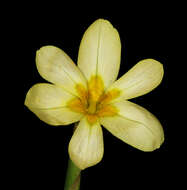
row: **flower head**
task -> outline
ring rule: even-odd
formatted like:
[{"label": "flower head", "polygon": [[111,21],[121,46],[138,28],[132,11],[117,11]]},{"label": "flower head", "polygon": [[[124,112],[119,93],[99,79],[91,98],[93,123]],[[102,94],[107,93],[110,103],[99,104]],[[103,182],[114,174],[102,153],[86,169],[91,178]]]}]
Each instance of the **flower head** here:
[{"label": "flower head", "polygon": [[147,110],[127,100],[146,94],[159,85],[163,77],[163,65],[154,59],[146,59],[139,62],[129,71],[116,81],[120,66],[121,48],[121,44],[119,35],[116,29],[106,20],[100,19],[92,24],[86,31],[81,42],[78,57],[78,66],[75,65],[71,59],[65,52],[58,48],[53,46],[46,46],[37,51],[36,58],[36,62],[37,68],[41,76],[53,84],[43,83],[34,85],[28,92],[25,101],[25,105],[43,121],[51,125],[66,125],[80,121],[73,135],[69,144],[69,154],[71,159],[81,170],[96,164],[102,159],[104,150],[103,143],[103,137],[101,125],[103,126],[115,136],[125,142],[134,147],[143,151],[152,151],[160,147],[164,140],[164,135],[162,127],[159,121]]}]

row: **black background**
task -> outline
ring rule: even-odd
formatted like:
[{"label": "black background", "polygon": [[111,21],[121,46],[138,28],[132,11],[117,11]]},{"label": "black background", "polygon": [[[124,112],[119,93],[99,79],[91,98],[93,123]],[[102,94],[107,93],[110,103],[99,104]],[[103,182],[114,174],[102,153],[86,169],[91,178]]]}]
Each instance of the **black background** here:
[{"label": "black background", "polygon": [[[171,171],[170,160],[170,131],[172,127],[169,123],[168,105],[169,101],[169,53],[168,51],[170,44],[169,30],[171,18],[165,7],[161,5],[149,5],[140,8],[137,4],[130,7],[127,6],[120,9],[115,8],[107,13],[96,10],[90,13],[88,7],[80,9],[78,7],[76,12],[69,7],[64,7],[60,10],[52,7],[48,9],[37,10],[38,12],[34,9],[27,14],[23,29],[24,53],[25,59],[23,60],[24,78],[24,82],[23,102],[29,88],[33,85],[40,82],[46,82],[37,71],[35,63],[35,52],[41,47],[47,45],[53,45],[63,49],[76,63],[79,45],[83,34],[89,25],[97,19],[102,18],[109,20],[118,31],[120,35],[122,44],[121,65],[119,76],[121,76],[139,61],[145,58],[152,58],[158,60],[163,64],[165,73],[162,83],[154,90],[148,94],[131,100],[144,107],[154,114],[159,119],[163,126],[165,133],[165,142],[159,149],[148,153],[140,151],[124,143],[112,135],[103,128],[104,138],[104,156],[101,162],[95,166],[82,171],[81,190],[104,189],[126,189],[130,187],[133,189],[138,186],[141,189],[159,188],[166,184]],[[24,142],[23,155],[22,159],[26,174],[28,176],[25,185],[26,189],[31,187],[55,189],[63,189],[68,157],[68,144],[72,135],[73,125],[56,127],[50,126],[41,121],[31,112],[24,106],[23,125]]]}]

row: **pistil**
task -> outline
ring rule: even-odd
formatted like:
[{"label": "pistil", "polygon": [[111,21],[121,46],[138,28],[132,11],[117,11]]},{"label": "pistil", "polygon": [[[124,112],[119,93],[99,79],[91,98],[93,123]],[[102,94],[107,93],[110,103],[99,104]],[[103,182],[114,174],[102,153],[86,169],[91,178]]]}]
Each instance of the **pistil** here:
[{"label": "pistil", "polygon": [[95,101],[89,101],[89,105],[87,109],[87,112],[90,114],[94,114],[96,112],[96,108],[97,104]]}]

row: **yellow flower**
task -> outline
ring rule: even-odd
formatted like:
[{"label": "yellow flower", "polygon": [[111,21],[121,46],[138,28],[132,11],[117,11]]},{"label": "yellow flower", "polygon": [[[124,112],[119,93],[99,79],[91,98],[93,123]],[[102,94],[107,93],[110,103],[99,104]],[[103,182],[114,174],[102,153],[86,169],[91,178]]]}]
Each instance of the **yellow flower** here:
[{"label": "yellow flower", "polygon": [[151,59],[146,59],[139,62],[129,71],[116,81],[119,70],[121,53],[121,44],[119,35],[116,29],[107,20],[99,19],[92,24],[86,31],[81,42],[78,57],[78,68],[73,62],[69,56],[65,52],[58,48],[53,46],[46,46],[37,51],[36,56],[36,62],[37,68],[41,76],[52,84],[43,83],[34,85],[29,91],[26,96],[25,105],[43,121],[51,125],[67,125],[75,122],[80,121],[73,135],[69,144],[69,155],[73,162],[81,169],[85,169],[98,163],[102,159],[104,150],[103,143],[103,137],[101,125],[103,126],[115,136],[125,142],[134,147],[143,151],[152,151],[160,147],[164,140],[164,133],[161,124],[152,114],[142,107],[127,100],[146,94],[158,86],[162,80],[164,71],[162,64],[155,60]]}]

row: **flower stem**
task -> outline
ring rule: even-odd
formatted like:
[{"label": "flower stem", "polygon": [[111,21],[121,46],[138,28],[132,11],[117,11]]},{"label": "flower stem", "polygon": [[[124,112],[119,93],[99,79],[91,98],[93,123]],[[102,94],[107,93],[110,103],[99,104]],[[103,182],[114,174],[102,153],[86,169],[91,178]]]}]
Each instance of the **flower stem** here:
[{"label": "flower stem", "polygon": [[80,187],[80,183],[81,171],[71,160],[71,158],[70,160],[69,158],[67,171],[65,185],[64,190],[79,190]]},{"label": "flower stem", "polygon": [[[73,162],[70,158],[69,158],[67,170],[65,183],[64,190],[79,190],[80,186],[81,171],[82,170],[78,168]],[[74,132],[76,128],[78,124],[79,123],[75,123],[74,126],[74,130],[73,130]]]}]

